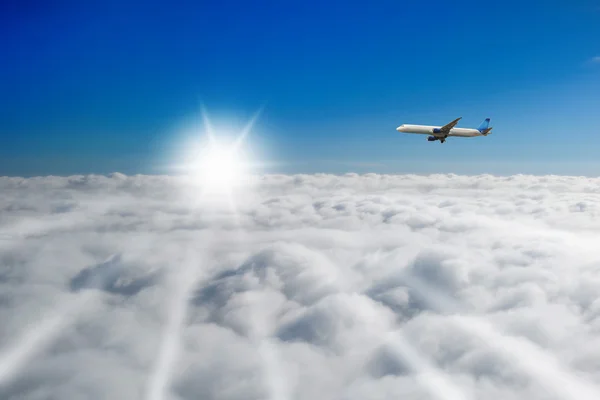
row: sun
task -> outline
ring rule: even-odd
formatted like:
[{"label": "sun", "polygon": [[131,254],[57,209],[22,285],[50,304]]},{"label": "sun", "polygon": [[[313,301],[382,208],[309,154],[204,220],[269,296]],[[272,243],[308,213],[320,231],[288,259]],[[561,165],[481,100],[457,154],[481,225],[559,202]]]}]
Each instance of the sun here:
[{"label": "sun", "polygon": [[202,106],[202,128],[194,125],[186,135],[188,139],[182,142],[182,151],[177,156],[181,161],[173,166],[187,175],[186,181],[190,184],[189,188],[197,199],[203,202],[215,200],[219,203],[235,203],[235,197],[242,192],[247,193],[253,181],[251,171],[258,167],[257,161],[249,156],[252,152],[252,147],[247,144],[248,137],[262,109],[258,110],[240,131],[232,127],[229,120],[225,120],[224,126],[217,128],[209,118],[206,110]]},{"label": "sun", "polygon": [[208,145],[203,148],[194,163],[194,174],[205,191],[211,193],[227,193],[243,184],[244,179],[246,172],[245,164],[241,153],[235,145],[226,146],[213,140]]}]

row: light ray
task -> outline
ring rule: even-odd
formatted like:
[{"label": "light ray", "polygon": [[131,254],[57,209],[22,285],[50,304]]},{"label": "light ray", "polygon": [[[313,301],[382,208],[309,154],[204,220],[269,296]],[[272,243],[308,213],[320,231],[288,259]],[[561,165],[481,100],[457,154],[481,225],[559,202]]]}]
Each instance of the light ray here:
[{"label": "light ray", "polygon": [[434,397],[441,400],[470,400],[473,396],[468,396],[464,391],[451,381],[447,374],[431,364],[422,356],[406,341],[400,332],[390,332],[387,336],[387,342],[399,358],[403,359],[408,366],[412,369],[417,383]]},{"label": "light ray", "polygon": [[[256,122],[262,113],[264,109],[264,104],[256,111],[237,138],[232,146],[232,150],[235,155],[240,147],[244,142],[246,138],[251,131]],[[238,227],[240,226],[239,217],[236,205],[233,194],[231,191],[228,193],[229,203],[234,216],[235,222]]]},{"label": "light ray", "polygon": [[53,342],[93,301],[97,300],[97,297],[90,293],[85,293],[77,297],[73,296],[54,313],[43,318],[41,322],[37,324],[28,331],[19,337],[19,341],[11,346],[0,355],[0,386],[7,384],[16,375],[37,355]]},{"label": "light ray", "polygon": [[[562,365],[553,354],[540,348],[535,344],[527,340],[502,333],[485,317],[472,315],[455,315],[449,320],[464,331],[482,340],[497,353],[515,365],[522,371],[538,381],[541,385],[551,387],[555,393],[560,393],[563,398],[573,400],[587,400],[600,399],[600,390],[592,384],[577,376]],[[408,285],[418,291],[423,300],[435,309],[443,313],[455,314],[464,308],[458,301],[434,288],[419,278],[407,274],[402,278]]]},{"label": "light ray", "polygon": [[289,387],[287,378],[285,374],[279,352],[273,342],[267,338],[263,338],[258,343],[258,351],[263,362],[263,373],[265,378],[270,400],[287,400],[292,398]]},{"label": "light ray", "polygon": [[184,261],[182,269],[178,275],[172,278],[172,291],[173,295],[171,304],[169,308],[169,320],[163,333],[163,337],[156,362],[147,387],[147,396],[148,400],[163,400],[167,391],[170,386],[173,375],[174,366],[179,357],[181,349],[181,340],[182,332],[188,312],[190,297],[197,282],[199,277],[195,269],[196,266],[189,259]]},{"label": "light ray", "polygon": [[259,117],[262,113],[264,109],[264,105],[257,110],[243,129],[239,136],[237,138],[233,145],[234,152],[243,144],[243,143],[255,124]]},{"label": "light ray", "polygon": [[429,393],[432,399],[441,400],[473,400],[473,396],[465,389],[455,383],[450,375],[443,370],[439,368],[424,355],[420,354],[417,348],[410,343],[405,337],[401,329],[396,329],[375,333],[373,337],[374,341],[369,344],[365,343],[365,346],[369,346],[368,353],[371,353],[382,346],[384,346],[391,351],[390,355],[407,367],[415,381],[421,388],[425,392]]},{"label": "light ray", "polygon": [[204,105],[202,103],[201,108],[201,112],[203,123],[204,128],[207,136],[211,144],[215,142],[216,141],[213,130],[212,125],[209,118],[208,113]]},{"label": "light ray", "polygon": [[[68,327],[73,324],[82,313],[100,301],[100,294],[97,290],[102,290],[107,284],[109,269],[104,269],[88,278],[83,287],[87,288],[82,292],[75,295],[69,295],[67,300],[53,313],[46,315],[41,321],[26,333],[20,335],[20,340],[0,355],[0,385],[6,384],[38,354],[48,346]],[[106,260],[106,263],[118,262],[119,256]]]},{"label": "light ray", "polygon": [[273,315],[263,310],[264,303],[258,300],[250,302],[248,309],[251,323],[247,334],[247,338],[256,349],[261,361],[261,371],[264,385],[268,395],[268,400],[286,400],[291,398],[288,379],[286,375],[283,363],[275,341],[271,339],[273,322]]},{"label": "light ray", "polygon": [[565,399],[580,400],[589,400],[600,399],[600,391],[595,386],[562,367],[556,357],[528,340],[503,334],[498,331],[488,322],[482,319],[471,316],[455,316],[452,322],[482,339],[489,346],[516,365],[523,371],[535,379],[543,386],[551,387],[553,391]]}]

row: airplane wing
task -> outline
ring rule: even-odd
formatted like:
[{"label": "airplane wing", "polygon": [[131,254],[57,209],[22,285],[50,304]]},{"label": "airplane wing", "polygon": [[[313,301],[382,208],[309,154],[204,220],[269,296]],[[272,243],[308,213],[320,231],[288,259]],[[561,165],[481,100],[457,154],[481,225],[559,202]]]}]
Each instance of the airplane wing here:
[{"label": "airplane wing", "polygon": [[456,119],[440,128],[439,127],[439,132],[444,134],[447,135],[453,127],[457,125],[458,121],[463,117],[460,117]]}]

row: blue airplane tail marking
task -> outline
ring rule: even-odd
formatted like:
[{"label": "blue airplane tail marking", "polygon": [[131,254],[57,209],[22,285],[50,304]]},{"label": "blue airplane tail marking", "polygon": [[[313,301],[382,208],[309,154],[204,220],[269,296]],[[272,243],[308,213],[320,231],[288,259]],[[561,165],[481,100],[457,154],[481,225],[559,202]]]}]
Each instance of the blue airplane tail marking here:
[{"label": "blue airplane tail marking", "polygon": [[486,118],[480,125],[478,128],[479,131],[482,132],[486,130],[489,126],[490,118]]}]

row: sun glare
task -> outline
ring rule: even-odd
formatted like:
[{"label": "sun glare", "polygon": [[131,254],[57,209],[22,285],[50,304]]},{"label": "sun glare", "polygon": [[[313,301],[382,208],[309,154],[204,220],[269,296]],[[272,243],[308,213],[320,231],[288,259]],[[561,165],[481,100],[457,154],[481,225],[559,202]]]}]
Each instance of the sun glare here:
[{"label": "sun glare", "polygon": [[240,153],[235,146],[225,146],[213,140],[200,153],[197,159],[194,163],[194,172],[200,183],[205,190],[209,192],[230,192],[233,188],[242,185],[245,173],[245,167]]},{"label": "sun glare", "polygon": [[250,163],[248,158],[247,139],[263,108],[258,110],[240,131],[232,135],[238,128],[233,128],[228,119],[219,125],[225,125],[218,129],[210,119],[203,106],[201,114],[203,128],[196,127],[189,132],[188,140],[184,141],[185,150],[179,155],[182,162],[181,166],[186,172],[194,187],[200,189],[201,196],[210,195],[210,199],[214,199],[214,195],[226,195],[233,202],[233,192],[248,185],[250,174]]}]

